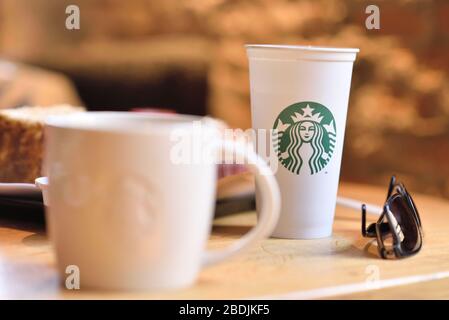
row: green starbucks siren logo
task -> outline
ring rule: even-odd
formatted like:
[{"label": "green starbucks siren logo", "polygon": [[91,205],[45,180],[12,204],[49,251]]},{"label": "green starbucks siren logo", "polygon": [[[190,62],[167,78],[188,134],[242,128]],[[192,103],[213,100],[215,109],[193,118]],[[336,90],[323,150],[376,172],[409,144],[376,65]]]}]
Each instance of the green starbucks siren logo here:
[{"label": "green starbucks siren logo", "polygon": [[321,171],[331,159],[335,147],[336,139],[336,127],[334,118],[329,109],[319,103],[313,102],[299,102],[286,107],[279,115],[275,121],[273,127],[275,130],[273,137],[274,146],[281,164],[287,169],[295,174],[299,174],[304,163],[308,164],[309,170],[312,175]]}]

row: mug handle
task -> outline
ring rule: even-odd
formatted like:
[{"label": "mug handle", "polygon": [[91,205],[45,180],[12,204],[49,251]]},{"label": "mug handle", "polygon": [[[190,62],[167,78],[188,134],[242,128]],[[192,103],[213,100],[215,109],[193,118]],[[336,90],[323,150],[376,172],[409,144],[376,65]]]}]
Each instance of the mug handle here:
[{"label": "mug handle", "polygon": [[280,193],[278,185],[273,173],[261,157],[259,157],[253,149],[231,141],[222,141],[220,147],[220,151],[230,152],[235,155],[244,158],[249,167],[250,171],[254,173],[256,180],[262,199],[257,225],[246,234],[239,240],[230,245],[224,249],[207,251],[203,257],[202,265],[207,266],[215,264],[234,256],[245,251],[257,242],[262,239],[270,236],[276,226],[280,212]]}]

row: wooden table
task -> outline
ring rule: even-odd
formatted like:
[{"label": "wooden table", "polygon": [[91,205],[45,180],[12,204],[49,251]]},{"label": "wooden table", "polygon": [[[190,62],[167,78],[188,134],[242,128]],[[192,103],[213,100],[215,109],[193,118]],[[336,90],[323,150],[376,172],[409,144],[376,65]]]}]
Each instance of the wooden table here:
[{"label": "wooden table", "polygon": [[[334,234],[331,238],[315,240],[297,240],[267,239],[244,255],[228,262],[203,270],[195,286],[181,291],[158,293],[122,293],[78,291],[70,291],[60,286],[54,263],[52,249],[43,229],[32,224],[0,219],[0,298],[33,298],[106,299],[110,298],[141,299],[205,299],[276,298],[297,299],[337,298],[351,299],[356,298],[449,298],[449,201],[416,195],[415,199],[422,218],[425,235],[423,250],[412,258],[395,261],[379,259],[374,246],[360,236],[360,213],[349,209],[338,208],[334,228]],[[210,247],[218,248],[228,244],[250,229],[256,220],[254,211],[221,218],[215,221],[213,235],[209,243]],[[380,204],[384,201],[385,188],[346,184],[340,186],[340,195]]]}]

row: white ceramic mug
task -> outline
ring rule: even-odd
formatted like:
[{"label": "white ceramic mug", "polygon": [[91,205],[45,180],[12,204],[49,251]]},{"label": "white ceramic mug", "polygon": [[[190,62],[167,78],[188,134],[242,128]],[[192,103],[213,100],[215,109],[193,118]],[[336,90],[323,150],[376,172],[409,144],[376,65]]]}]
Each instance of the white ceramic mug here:
[{"label": "white ceramic mug", "polygon": [[[263,199],[260,221],[250,232],[227,248],[215,251],[206,251],[205,247],[211,228],[215,198],[217,175],[216,162],[206,161],[178,163],[172,159],[176,152],[176,144],[185,139],[201,147],[206,144],[205,135],[210,134],[214,142],[214,132],[218,124],[213,119],[188,116],[158,116],[132,113],[102,112],[88,112],[75,115],[50,117],[46,124],[45,133],[46,139],[45,168],[49,177],[47,217],[50,237],[55,246],[60,274],[65,277],[67,267],[73,265],[79,267],[81,288],[89,288],[142,290],[185,287],[193,284],[202,266],[220,262],[246,249],[271,233],[277,221],[280,209],[280,195],[274,176],[267,174],[268,166],[253,152],[233,143],[210,144],[215,151],[222,148],[246,157],[256,177]],[[191,124],[198,120],[203,130],[199,134]],[[181,140],[173,140],[174,131]]]},{"label": "white ceramic mug", "polygon": [[[275,237],[307,239],[331,236],[335,209],[349,95],[353,65],[358,49],[299,46],[265,45],[247,45],[247,53],[249,58],[252,123],[254,129],[273,130],[272,150],[274,161],[278,161],[276,176],[282,195],[282,206],[281,215],[273,234]],[[263,195],[257,194],[256,199],[258,206],[258,199]]]}]

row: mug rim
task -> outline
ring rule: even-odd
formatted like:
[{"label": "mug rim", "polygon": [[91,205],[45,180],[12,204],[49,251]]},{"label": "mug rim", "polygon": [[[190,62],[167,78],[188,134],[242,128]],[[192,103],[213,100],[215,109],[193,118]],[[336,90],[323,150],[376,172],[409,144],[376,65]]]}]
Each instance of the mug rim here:
[{"label": "mug rim", "polygon": [[[149,134],[160,133],[164,134],[175,129],[187,129],[192,127],[192,123],[200,120],[202,125],[211,126],[220,124],[220,121],[206,116],[202,116],[179,114],[149,113],[140,112],[118,111],[89,111],[77,113],[60,115],[53,115],[46,118],[44,127],[49,128],[87,132],[120,133]],[[148,127],[148,121],[152,121],[153,125]],[[139,121],[146,120],[138,125]],[[117,120],[112,122],[106,120]]]}]

